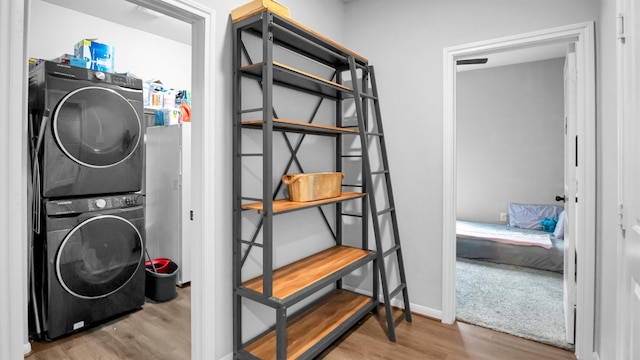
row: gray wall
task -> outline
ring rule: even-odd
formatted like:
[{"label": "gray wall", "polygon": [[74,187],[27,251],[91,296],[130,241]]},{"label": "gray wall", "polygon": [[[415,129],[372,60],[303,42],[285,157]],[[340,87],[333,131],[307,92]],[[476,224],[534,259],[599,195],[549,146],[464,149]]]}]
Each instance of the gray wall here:
[{"label": "gray wall", "polygon": [[596,21],[597,81],[598,90],[597,147],[597,300],[596,347],[601,359],[615,359],[615,316],[617,180],[615,24],[616,6],[614,1],[557,1],[551,0],[507,2],[496,0],[474,1],[470,0],[438,1],[403,0],[392,5],[382,0],[361,0],[346,4],[347,23],[345,44],[366,55],[376,68],[396,198],[412,302],[431,309],[442,309],[442,263],[442,132],[442,66],[443,48],[547,28],[587,21]]},{"label": "gray wall", "polygon": [[544,204],[556,204],[554,196],[563,194],[564,141],[563,136],[564,113],[563,76],[564,58],[555,59],[469,71],[458,72],[456,106],[458,184],[457,213],[459,219],[492,223],[507,223],[500,221],[499,213],[506,213],[508,202]]}]

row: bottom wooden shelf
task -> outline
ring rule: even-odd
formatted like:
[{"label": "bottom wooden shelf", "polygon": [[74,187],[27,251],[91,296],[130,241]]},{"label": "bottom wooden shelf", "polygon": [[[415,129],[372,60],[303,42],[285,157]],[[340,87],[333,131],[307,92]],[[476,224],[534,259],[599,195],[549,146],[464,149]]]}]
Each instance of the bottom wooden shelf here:
[{"label": "bottom wooden shelf", "polygon": [[[287,359],[296,359],[303,355],[314,346],[338,329],[342,325],[349,320],[358,321],[354,317],[364,311],[372,302],[372,298],[344,290],[336,290],[320,302],[287,322]],[[245,350],[261,359],[276,359],[276,335],[274,330],[247,346]],[[341,334],[333,334],[337,336]]]}]

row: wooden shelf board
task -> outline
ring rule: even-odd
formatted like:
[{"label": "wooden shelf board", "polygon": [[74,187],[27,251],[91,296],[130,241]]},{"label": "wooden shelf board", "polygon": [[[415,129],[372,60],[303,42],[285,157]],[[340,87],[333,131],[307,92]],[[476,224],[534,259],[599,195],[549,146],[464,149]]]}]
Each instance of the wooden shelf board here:
[{"label": "wooden shelf board", "polygon": [[[350,134],[355,134],[359,133],[359,130],[355,128],[343,128],[329,125],[308,123],[290,120],[280,119],[273,119],[273,126],[275,130],[290,131],[298,131],[308,133],[325,135]],[[247,121],[243,121],[242,125],[246,127],[258,128],[262,128],[264,121],[262,120],[251,120]]]},{"label": "wooden shelf board", "polygon": [[[294,202],[287,199],[273,200],[273,210],[274,214],[314,207],[321,205],[329,204],[354,199],[365,196],[365,193],[357,192],[342,192],[341,196],[337,197],[307,202]],[[252,210],[263,211],[263,202],[255,202],[242,205],[242,210]]]},{"label": "wooden shelf board", "polygon": [[[295,87],[301,89],[328,96],[337,97],[340,92],[353,93],[352,89],[348,87],[317,76],[274,61],[273,63],[274,75],[274,83],[278,83]],[[239,71],[256,76],[262,76],[264,65],[263,61],[241,67]]]},{"label": "wooden shelf board", "polygon": [[296,21],[291,18],[279,18],[282,19],[282,23],[289,23],[294,26],[299,28],[303,33],[307,33],[321,40],[321,41],[331,45],[346,53],[354,56],[358,60],[366,64],[368,61],[365,57],[353,51],[346,47],[341,45],[334,41],[324,36],[300,23]]},{"label": "wooden shelf board", "polygon": [[[325,299],[289,321],[287,325],[287,359],[295,359],[300,357],[314,345],[334,331],[343,323],[371,303],[372,298],[346,291],[339,290],[332,293]],[[276,359],[276,336],[274,330],[246,347],[246,351],[261,359]]]},{"label": "wooden shelf board", "polygon": [[232,22],[235,23],[243,20],[255,15],[263,12],[270,11],[273,13],[286,18],[290,18],[290,12],[288,8],[274,1],[270,0],[255,0],[232,10],[231,14]]},{"label": "wooden shelf board", "polygon": [[[363,259],[372,254],[372,251],[346,246],[335,246],[307,257],[278,269],[273,272],[273,288],[272,286],[273,297],[279,299],[285,299],[310,286],[319,282],[333,274]],[[253,290],[259,293],[263,292],[263,278],[260,276],[243,282],[243,286],[248,289]]]},{"label": "wooden shelf board", "polygon": [[[329,63],[336,64],[348,64],[344,58],[350,55],[354,57],[358,64],[365,65],[369,62],[365,57],[334,41],[324,36],[287,16],[279,15],[273,12],[273,22],[285,29],[321,47],[329,50],[329,52],[321,51],[314,46],[306,43],[295,38],[291,33],[282,30],[278,27],[273,27],[274,41],[285,44],[298,50],[298,52],[303,52]],[[263,8],[258,11],[233,21],[234,25],[254,15],[254,19],[248,20],[249,24],[244,24],[254,32],[258,34],[262,33],[261,21],[264,17],[263,13],[269,12],[269,9]]]}]

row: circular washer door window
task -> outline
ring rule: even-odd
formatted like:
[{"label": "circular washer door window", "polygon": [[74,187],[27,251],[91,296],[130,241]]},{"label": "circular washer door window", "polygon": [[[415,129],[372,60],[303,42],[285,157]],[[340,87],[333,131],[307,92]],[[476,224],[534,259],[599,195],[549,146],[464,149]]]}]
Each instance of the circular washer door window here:
[{"label": "circular washer door window", "polygon": [[143,244],[141,235],[134,225],[126,219],[111,215],[101,215],[86,220],[72,229],[62,242],[56,257],[56,270],[58,279],[63,287],[71,294],[80,298],[93,299],[107,296],[117,291],[129,282],[137,272],[143,258]]},{"label": "circular washer door window", "polygon": [[126,160],[135,150],[140,142],[142,128],[140,117],[131,103],[124,97],[114,90],[100,87],[84,87],[70,92],[60,100],[53,113],[53,130],[58,145],[65,154],[74,161],[84,166],[96,168],[104,168],[114,166]]}]

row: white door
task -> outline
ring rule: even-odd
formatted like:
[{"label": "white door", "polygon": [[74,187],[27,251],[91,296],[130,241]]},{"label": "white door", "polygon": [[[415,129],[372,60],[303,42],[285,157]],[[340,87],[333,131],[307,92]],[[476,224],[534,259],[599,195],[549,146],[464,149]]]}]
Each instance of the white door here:
[{"label": "white door", "polygon": [[624,14],[624,19],[619,19],[619,33],[625,38],[619,41],[619,57],[618,88],[621,92],[618,106],[621,147],[619,148],[621,184],[621,212],[618,260],[618,332],[620,359],[640,359],[640,294],[640,156],[640,120],[640,105],[637,100],[640,95],[640,17],[640,5],[634,0],[626,0],[618,4],[622,7],[618,13]]},{"label": "white door", "polygon": [[564,289],[563,293],[566,335],[566,342],[573,344],[575,340],[575,317],[576,295],[576,252],[575,231],[577,211],[577,186],[576,169],[578,165],[576,150],[577,132],[576,123],[577,107],[576,60],[574,44],[569,44],[565,61],[564,78],[565,135],[564,144],[565,159],[564,180],[565,215],[564,220]]}]

